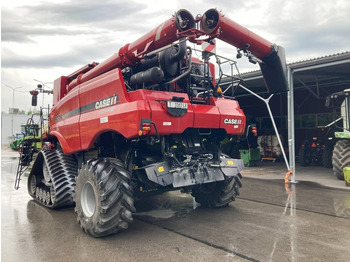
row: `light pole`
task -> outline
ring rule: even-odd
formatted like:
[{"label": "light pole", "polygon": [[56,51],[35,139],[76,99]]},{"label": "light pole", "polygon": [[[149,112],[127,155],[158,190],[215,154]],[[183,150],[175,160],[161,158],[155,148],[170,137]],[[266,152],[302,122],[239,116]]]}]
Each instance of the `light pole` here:
[{"label": "light pole", "polygon": [[21,88],[23,87],[12,87],[8,85],[4,85],[7,87],[11,89],[12,89],[13,93],[12,102],[12,118],[11,133],[13,137],[13,122],[14,106],[14,95],[16,90]]},{"label": "light pole", "polygon": [[[33,79],[33,80],[42,84],[42,87],[44,91],[46,85],[48,84],[52,84],[54,82],[45,82],[45,83],[39,80],[35,79]],[[44,106],[44,93],[46,92],[43,92],[42,105],[43,108]],[[40,89],[39,85],[38,86]]]}]

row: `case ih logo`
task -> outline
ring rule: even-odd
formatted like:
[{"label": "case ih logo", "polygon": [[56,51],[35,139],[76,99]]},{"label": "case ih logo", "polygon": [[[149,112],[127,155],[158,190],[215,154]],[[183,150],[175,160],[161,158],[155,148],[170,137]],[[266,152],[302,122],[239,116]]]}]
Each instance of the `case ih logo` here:
[{"label": "case ih logo", "polygon": [[105,99],[103,99],[101,100],[96,102],[95,105],[95,109],[100,109],[105,107],[110,106],[117,104],[117,103],[119,100],[118,96],[116,95]]},{"label": "case ih logo", "polygon": [[231,119],[228,118],[224,119],[224,124],[228,124],[237,125],[241,124],[241,119]]}]

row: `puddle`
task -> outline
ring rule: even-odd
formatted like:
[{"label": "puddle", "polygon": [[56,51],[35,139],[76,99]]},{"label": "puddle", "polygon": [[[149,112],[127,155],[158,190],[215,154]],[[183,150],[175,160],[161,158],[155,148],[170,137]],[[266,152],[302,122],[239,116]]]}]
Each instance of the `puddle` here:
[{"label": "puddle", "polygon": [[169,219],[175,216],[176,214],[177,213],[173,210],[169,209],[159,209],[157,210],[153,210],[146,212],[137,212],[133,215],[136,216],[142,216],[151,217],[157,219]]},{"label": "puddle", "polygon": [[194,201],[193,197],[189,194],[184,194],[177,191],[169,192],[154,196],[146,198],[140,201],[135,204],[137,211],[134,215],[141,217],[150,217],[156,219],[169,219],[175,217],[184,217],[194,210],[200,205]]}]

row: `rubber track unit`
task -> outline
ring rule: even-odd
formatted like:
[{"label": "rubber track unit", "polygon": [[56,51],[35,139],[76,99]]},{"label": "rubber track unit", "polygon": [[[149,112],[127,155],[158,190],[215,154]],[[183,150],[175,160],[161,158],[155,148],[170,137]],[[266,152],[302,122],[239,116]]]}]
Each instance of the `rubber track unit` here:
[{"label": "rubber track unit", "polygon": [[[133,221],[132,213],[136,211],[134,205],[133,190],[131,186],[131,175],[122,162],[116,159],[108,158],[102,158],[97,160],[90,160],[83,164],[76,181],[76,193],[75,200],[76,204],[75,211],[77,214],[77,220],[83,230],[87,233],[95,237],[101,237],[116,233],[128,228],[128,224]],[[89,194],[84,193],[86,185],[89,189]],[[83,211],[88,207],[89,212]]]},{"label": "rubber track unit", "polygon": [[332,160],[333,168],[334,175],[340,180],[344,180],[343,168],[346,167],[350,167],[350,140],[338,140],[336,144],[333,151],[333,156]]},{"label": "rubber track unit", "polygon": [[240,180],[242,177],[239,172],[237,176],[227,177],[224,181],[220,181],[201,185],[202,186],[192,189],[192,195],[195,199],[195,201],[205,207],[212,208],[218,208],[227,206],[230,202],[234,201],[239,194],[239,188],[243,186]]},{"label": "rubber track unit", "polygon": [[[43,150],[39,152],[34,164],[31,172],[28,178],[28,193],[38,202],[46,207],[55,208],[67,207],[74,205],[74,194],[75,182],[78,171],[77,163],[74,156],[65,154],[59,149],[54,150]],[[51,178],[51,182],[45,182],[43,174],[43,162],[44,160]]]}]

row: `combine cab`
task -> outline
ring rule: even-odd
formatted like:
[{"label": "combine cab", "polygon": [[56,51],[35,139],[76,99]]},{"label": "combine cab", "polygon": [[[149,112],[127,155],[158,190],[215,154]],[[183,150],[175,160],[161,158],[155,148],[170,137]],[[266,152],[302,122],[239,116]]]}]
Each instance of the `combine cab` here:
[{"label": "combine cab", "polygon": [[[214,54],[207,50],[203,51],[201,58],[196,58],[188,42],[200,45],[204,43],[213,48],[215,37],[235,46],[253,62],[260,64],[269,91],[273,93],[287,90],[285,57],[283,48],[274,45],[227,18],[215,9],[210,9],[201,17],[194,18],[188,11],[182,10],[138,40],[123,47],[114,55],[100,64],[92,63],[67,76],[63,76],[54,81],[53,107],[49,116],[49,131],[45,140],[46,148],[39,152],[28,178],[28,191],[32,197],[43,205],[52,208],[75,205],[78,221],[84,231],[95,237],[101,237],[126,229],[133,219],[134,203],[143,197],[172,190],[181,190],[190,194],[203,206],[215,208],[227,206],[239,193],[243,163],[241,159],[233,159],[221,153],[221,142],[226,137],[243,135],[245,129],[246,118],[237,101],[225,96],[215,78],[214,65],[209,60]],[[241,82],[238,76],[231,76],[232,82]]]}]

